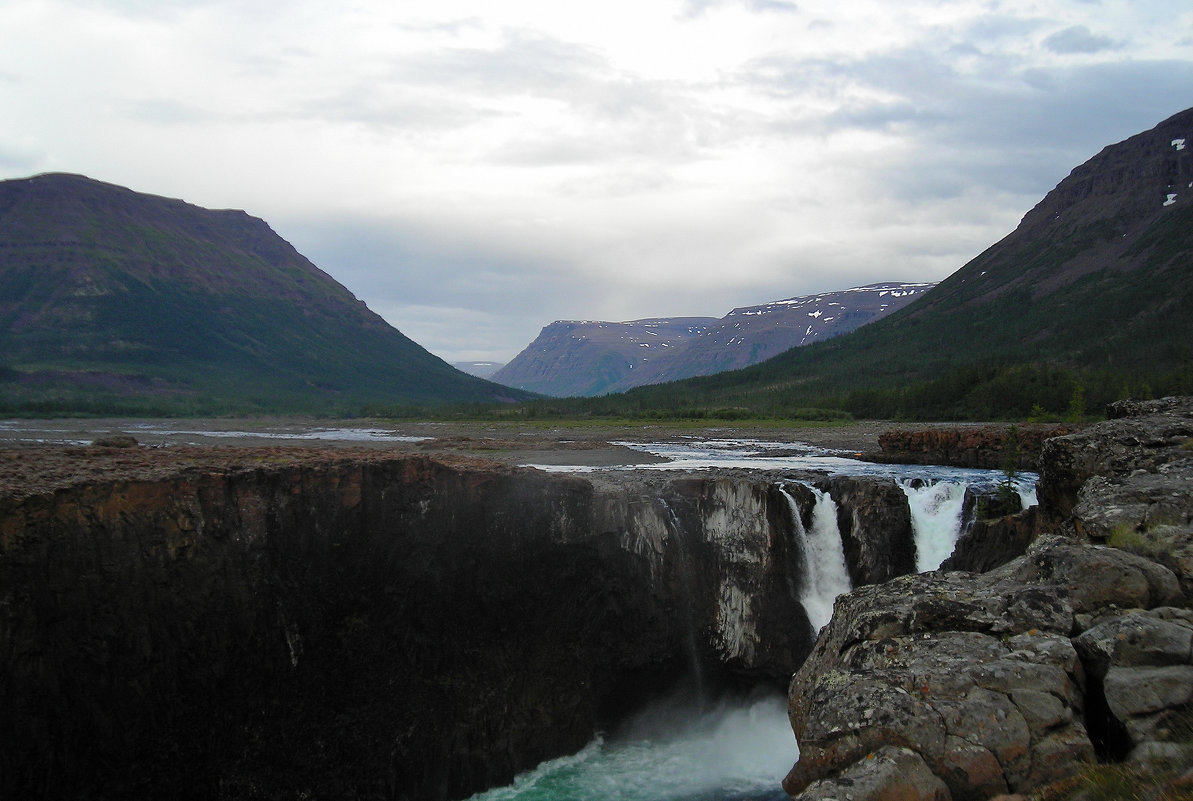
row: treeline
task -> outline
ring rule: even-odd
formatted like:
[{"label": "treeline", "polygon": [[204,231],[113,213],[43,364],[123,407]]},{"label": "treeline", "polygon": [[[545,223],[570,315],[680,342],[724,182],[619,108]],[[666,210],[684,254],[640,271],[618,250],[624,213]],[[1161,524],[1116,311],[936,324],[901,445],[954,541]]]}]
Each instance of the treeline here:
[{"label": "treeline", "polygon": [[855,389],[832,397],[808,397],[787,382],[740,395],[730,406],[725,401],[734,394],[712,376],[699,388],[691,381],[651,387],[649,393],[635,392],[591,398],[549,398],[501,406],[483,405],[424,407],[369,407],[368,416],[401,418],[525,420],[693,421],[778,420],[833,422],[860,419],[923,421],[1079,421],[1099,417],[1108,403],[1127,398],[1141,399],[1193,393],[1193,362],[1165,373],[1128,373],[1121,371],[1080,371],[1045,365],[993,364],[955,368],[935,379],[877,388]]},{"label": "treeline", "polygon": [[874,419],[939,420],[1028,420],[1036,421],[1077,420],[1100,415],[1105,406],[1116,400],[1193,394],[1193,365],[1165,373],[1126,373],[1119,371],[1073,371],[1057,367],[1029,365],[986,365],[954,370],[938,379],[899,387],[854,390],[840,400],[840,406],[857,417]]},{"label": "treeline", "polygon": [[742,389],[725,375],[642,388],[628,393],[590,398],[541,398],[515,403],[391,404],[341,399],[338,403],[314,402],[306,398],[259,395],[215,401],[181,397],[133,397],[103,392],[57,391],[34,395],[21,392],[15,384],[0,380],[0,415],[15,417],[105,416],[118,417],[207,417],[297,414],[323,419],[370,418],[409,420],[579,421],[712,423],[751,420],[838,422],[859,419],[922,421],[1035,421],[1084,420],[1100,416],[1107,404],[1124,398],[1144,399],[1174,395],[1193,395],[1193,361],[1187,361],[1178,369],[1165,372],[1083,371],[1045,365],[1017,364],[986,364],[951,368],[938,378],[840,390],[834,394],[819,393],[788,379]]}]

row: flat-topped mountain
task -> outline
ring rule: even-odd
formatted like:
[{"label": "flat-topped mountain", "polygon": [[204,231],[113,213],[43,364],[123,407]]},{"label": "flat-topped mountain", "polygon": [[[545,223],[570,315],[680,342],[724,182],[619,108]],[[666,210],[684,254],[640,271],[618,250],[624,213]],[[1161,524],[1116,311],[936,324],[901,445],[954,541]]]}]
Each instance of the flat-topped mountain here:
[{"label": "flat-topped mountain", "polygon": [[404,336],[275,233],[265,222],[242,211],[214,211],[73,175],[51,174],[0,183],[0,408],[39,411],[355,411],[363,405],[495,400],[523,395],[459,372]]},{"label": "flat-topped mountain", "polygon": [[772,357],[788,349],[837,336],[900,309],[934,285],[929,283],[879,283],[845,290],[791,298],[735,309],[723,318],[678,318],[615,322],[558,321],[547,326],[526,349],[494,376],[494,380],[527,390],[555,396],[589,396],[623,391],[635,387],[742,368]]},{"label": "flat-topped mountain", "polygon": [[543,394],[564,397],[589,396],[604,394],[623,384],[632,372],[701,335],[719,322],[716,318],[684,317],[651,319],[623,322],[591,321],[556,321],[543,328],[538,337],[510,362],[493,375],[493,381]]}]

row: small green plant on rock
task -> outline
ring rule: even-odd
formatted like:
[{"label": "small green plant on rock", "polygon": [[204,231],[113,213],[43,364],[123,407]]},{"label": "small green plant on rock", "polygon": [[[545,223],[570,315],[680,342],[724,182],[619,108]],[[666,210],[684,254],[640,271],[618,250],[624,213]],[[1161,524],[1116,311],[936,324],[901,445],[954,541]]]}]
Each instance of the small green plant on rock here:
[{"label": "small green plant on rock", "polygon": [[1118,549],[1139,554],[1149,552],[1152,546],[1145,534],[1137,528],[1123,523],[1114,529],[1107,540],[1107,544]]},{"label": "small green plant on rock", "polygon": [[[1017,482],[1020,460],[1019,432],[1017,425],[1010,425],[1007,430],[1006,437],[1003,444],[1002,477],[996,488],[996,499],[992,505],[1002,514],[1006,514],[1008,510],[1018,511],[1022,505]],[[994,516],[989,514],[989,509],[983,509],[985,516]]]}]

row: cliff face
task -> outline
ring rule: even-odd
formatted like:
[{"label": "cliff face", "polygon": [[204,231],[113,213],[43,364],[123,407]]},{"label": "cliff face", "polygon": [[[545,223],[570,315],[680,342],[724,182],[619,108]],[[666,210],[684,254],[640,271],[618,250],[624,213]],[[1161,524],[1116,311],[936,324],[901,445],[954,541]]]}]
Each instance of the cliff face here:
[{"label": "cliff face", "polygon": [[[644,692],[689,670],[781,681],[808,651],[813,636],[797,597],[802,567],[786,501],[766,479],[644,476],[572,478],[475,462],[364,452],[339,457],[307,451],[81,448],[67,454],[76,476],[106,474],[120,478],[40,477],[0,500],[0,702],[0,790],[3,797],[160,795],[204,798],[319,797],[456,798],[511,779],[516,771],[586,744],[600,721],[617,715]],[[1,453],[5,476],[36,452]]]},{"label": "cliff face", "polygon": [[6,611],[0,636],[5,669],[4,789],[56,795],[88,791],[112,797],[144,789],[191,797],[249,797],[258,785],[280,796],[307,786],[325,794],[457,796],[512,775],[513,768],[587,742],[605,682],[628,667],[657,666],[669,658],[670,629],[661,600],[642,596],[650,585],[632,581],[641,567],[612,542],[577,528],[590,515],[591,491],[584,485],[497,470],[458,469],[420,458],[295,468],[266,466],[190,473],[160,480],[84,485],[2,504],[0,577]]},{"label": "cliff face", "polygon": [[[911,576],[916,556],[905,495],[889,480],[836,477],[817,482],[833,498],[854,586],[817,644],[800,600],[807,572],[799,532],[810,527],[817,494],[807,487],[741,471],[692,474],[616,471],[571,477],[466,460],[369,451],[96,447],[56,450],[58,472],[39,451],[0,452],[0,771],[0,795],[6,797],[455,798],[510,780],[516,771],[584,746],[596,728],[682,674],[776,682],[806,661],[791,697],[803,759],[788,786],[794,791],[858,760],[881,741],[904,744],[879,760],[966,795],[960,775],[984,775],[979,795],[1058,775],[1075,759],[1122,742],[1122,726],[1151,738],[1166,718],[1117,690],[1138,666],[1098,632],[1071,646],[1070,637],[1114,620],[1106,605],[1147,609],[1151,628],[1182,627],[1187,617],[1153,610],[1184,602],[1190,580],[1177,547],[1170,567],[1111,549],[1085,551],[1064,541],[1037,543],[1029,555],[974,553],[967,563],[1011,561],[974,584],[968,574]],[[1166,439],[1133,421],[1135,440],[1168,443],[1150,457],[1115,460],[1137,472],[1146,462],[1160,478],[1182,465],[1188,413],[1176,411]],[[1094,501],[1078,467],[1047,473],[1041,497],[1069,497],[1072,522]],[[978,695],[990,715],[1024,719],[1009,741],[950,722]],[[1187,534],[1188,516],[1153,526],[1166,495],[1140,511],[1140,526],[1163,547]],[[1088,441],[1075,434],[1044,463],[1073,465],[1107,435],[1095,426]],[[915,690],[921,707],[945,716],[944,728],[921,731],[894,701]],[[988,656],[1010,673],[974,673]],[[1024,524],[1019,550],[1037,533],[1034,520]],[[1098,676],[1092,696],[1082,671]],[[1035,675],[1029,687],[1006,676]]]}]

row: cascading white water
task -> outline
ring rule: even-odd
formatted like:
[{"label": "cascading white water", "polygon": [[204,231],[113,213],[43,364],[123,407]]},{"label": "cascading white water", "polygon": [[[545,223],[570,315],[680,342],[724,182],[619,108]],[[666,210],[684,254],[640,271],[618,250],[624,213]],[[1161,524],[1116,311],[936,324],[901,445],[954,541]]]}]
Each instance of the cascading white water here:
[{"label": "cascading white water", "polygon": [[915,485],[909,480],[903,480],[899,483],[908,500],[916,551],[916,567],[919,572],[935,570],[951,555],[961,533],[966,484],[945,481]]},{"label": "cascading white water", "polygon": [[842,540],[837,521],[837,505],[828,493],[813,487],[808,487],[816,496],[810,530],[805,530],[796,501],[784,488],[779,487],[789,505],[803,552],[805,566],[801,602],[815,631],[819,632],[831,619],[833,605],[837,597],[851,589]]},{"label": "cascading white water", "polygon": [[1037,486],[1033,480],[1028,482],[1016,482],[1014,486],[1021,499],[1022,509],[1026,509],[1038,505]]}]

